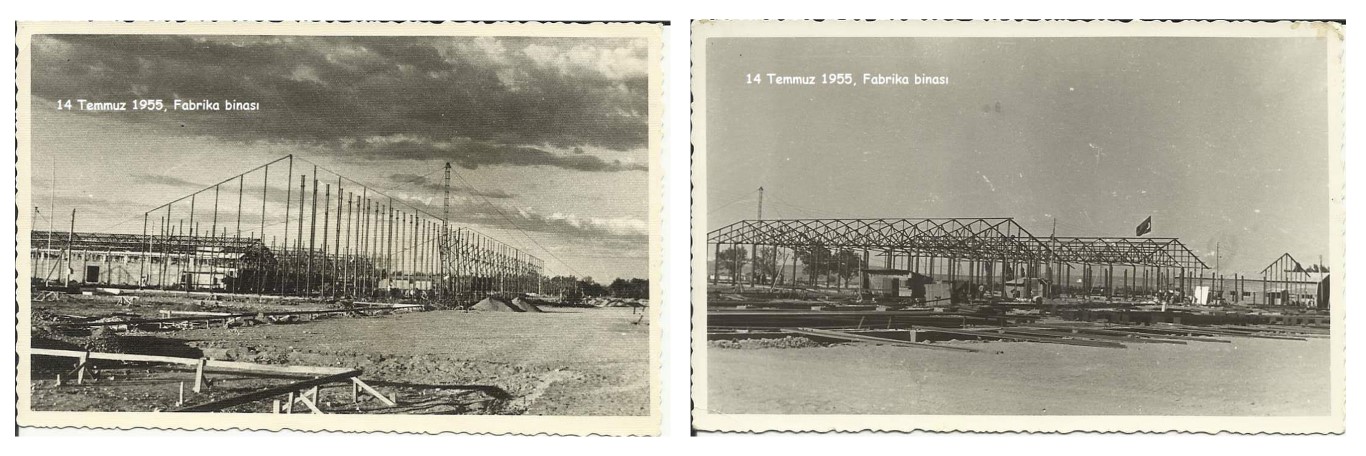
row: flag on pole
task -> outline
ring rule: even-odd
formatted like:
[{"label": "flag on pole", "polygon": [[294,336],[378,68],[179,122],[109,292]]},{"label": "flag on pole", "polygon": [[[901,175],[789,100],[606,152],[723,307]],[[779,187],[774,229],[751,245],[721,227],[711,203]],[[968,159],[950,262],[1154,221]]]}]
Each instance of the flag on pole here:
[{"label": "flag on pole", "polygon": [[1152,223],[1151,216],[1149,216],[1142,222],[1136,227],[1136,236],[1141,236],[1147,233],[1151,232],[1151,227]]}]

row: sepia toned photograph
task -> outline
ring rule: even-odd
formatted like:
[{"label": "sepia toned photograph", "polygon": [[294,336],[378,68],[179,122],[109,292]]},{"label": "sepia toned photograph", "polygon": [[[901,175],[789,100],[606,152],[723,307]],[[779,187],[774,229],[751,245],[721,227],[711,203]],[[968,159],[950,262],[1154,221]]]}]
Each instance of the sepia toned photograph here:
[{"label": "sepia toned photograph", "polygon": [[20,23],[19,36],[18,422],[23,426],[635,435],[656,435],[660,422],[658,228],[662,42],[660,24],[246,23]]},{"label": "sepia toned photograph", "polygon": [[694,175],[693,423],[702,431],[1138,431],[1340,433],[1344,426],[1343,291],[1342,26],[1330,22],[829,22],[697,21],[693,23]]}]

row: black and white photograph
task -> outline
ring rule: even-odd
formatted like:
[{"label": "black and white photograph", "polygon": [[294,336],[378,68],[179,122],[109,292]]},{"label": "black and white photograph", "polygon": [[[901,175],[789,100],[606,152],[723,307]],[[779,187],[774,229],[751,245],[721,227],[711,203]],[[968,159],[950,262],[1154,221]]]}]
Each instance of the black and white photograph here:
[{"label": "black and white photograph", "polygon": [[694,422],[697,429],[724,431],[801,430],[1335,432],[1343,427],[1343,205],[1341,28],[1327,23],[808,22],[700,21],[693,23],[694,169]]},{"label": "black and white photograph", "polygon": [[20,25],[20,217],[19,423],[36,426],[204,428],[654,435],[659,425],[658,179],[661,24],[503,24],[37,23]]}]

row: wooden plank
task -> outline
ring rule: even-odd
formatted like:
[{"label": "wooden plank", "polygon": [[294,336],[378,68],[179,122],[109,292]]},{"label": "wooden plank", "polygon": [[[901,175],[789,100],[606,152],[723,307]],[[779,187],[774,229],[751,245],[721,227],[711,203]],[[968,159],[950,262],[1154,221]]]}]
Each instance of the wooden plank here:
[{"label": "wooden plank", "polygon": [[1090,333],[1123,336],[1132,336],[1161,339],[1192,341],[1220,343],[1231,343],[1231,341],[1222,339],[1218,339],[1207,337],[1185,336],[1144,332],[1127,331],[1107,328],[1106,329],[1066,325],[1040,324],[1035,323],[1030,326],[1045,327],[1043,328],[1073,330]]},{"label": "wooden plank", "polygon": [[227,408],[290,393],[315,386],[341,381],[360,375],[360,371],[352,369],[343,372],[261,390],[241,395],[204,403],[182,407],[170,410],[172,412],[210,412],[217,411]]},{"label": "wooden plank", "polygon": [[[200,361],[196,358],[186,358],[150,355],[127,354],[121,353],[111,353],[89,352],[89,358],[93,359],[136,362],[156,362],[194,366]],[[30,350],[30,355],[37,355],[74,358],[79,359],[88,352],[65,350],[42,349],[35,348]]]},{"label": "wooden plank", "polygon": [[159,313],[167,316],[176,315],[199,316],[208,316],[229,317],[235,315],[227,312],[190,311],[170,310],[160,310]]},{"label": "wooden plank", "polygon": [[[310,376],[329,375],[349,370],[342,368],[307,366],[284,366],[214,360],[205,360],[205,369],[227,369],[238,371],[300,376]],[[189,358],[149,355],[114,353],[89,352],[89,359],[95,359],[132,362],[151,362],[175,364],[198,367],[201,362],[201,358]],[[40,349],[36,348],[29,351],[33,355],[37,355],[74,358],[79,359],[88,352],[68,350]]]},{"label": "wooden plank", "polygon": [[195,382],[192,390],[196,393],[202,392],[202,388],[207,385],[205,374],[206,360],[201,358],[196,366]]},{"label": "wooden plank", "polygon": [[1147,338],[1136,336],[1125,336],[1111,335],[1091,334],[1078,332],[1074,333],[1065,333],[1057,332],[1064,330],[1052,329],[1041,330],[1010,327],[1006,332],[1017,333],[1027,335],[1033,335],[1055,337],[1064,337],[1095,340],[1102,340],[1120,342],[1149,343],[1186,344],[1185,341],[1165,339]]},{"label": "wooden plank", "polygon": [[90,352],[85,352],[80,355],[78,364],[75,369],[77,377],[77,384],[83,384],[84,375],[87,367],[89,363]]},{"label": "wooden plank", "polygon": [[1138,327],[1129,327],[1129,329],[1136,331],[1150,331],[1169,332],[1179,334],[1196,334],[1215,337],[1222,336],[1244,337],[1265,339],[1307,341],[1307,339],[1297,337],[1279,336],[1263,335],[1206,329],[1202,328],[1194,328],[1182,326],[1168,325],[1164,326]]},{"label": "wooden plank", "polygon": [[326,414],[318,408],[316,404],[319,392],[317,385],[311,388],[300,393],[295,401],[299,403],[302,403],[311,410],[314,414]]},{"label": "wooden plank", "polygon": [[296,401],[304,404],[312,413],[317,414],[326,414],[320,410],[314,402],[303,395],[300,395],[296,400]]},{"label": "wooden plank", "polygon": [[[353,387],[362,389],[382,402],[390,406],[397,406],[396,402],[387,397],[363,381],[358,377],[352,377]],[[357,399],[355,390],[353,390],[353,402]]]},{"label": "wooden plank", "polygon": [[1221,331],[1228,331],[1240,333],[1257,334],[1271,335],[1289,337],[1316,338],[1328,338],[1331,336],[1327,334],[1301,332],[1287,329],[1263,327],[1259,326],[1214,325],[1215,328]]},{"label": "wooden plank", "polygon": [[808,328],[783,328],[783,332],[819,337],[831,338],[851,341],[919,348],[972,352],[979,352],[979,349],[929,344],[898,340],[879,337],[852,334],[843,332]]},{"label": "wooden plank", "polygon": [[1312,334],[1327,336],[1332,335],[1330,330],[1315,328],[1305,326],[1285,325],[1246,324],[1248,325],[1214,325],[1214,327],[1224,329],[1255,329],[1271,331],[1291,332],[1295,333]]},{"label": "wooden plank", "polygon": [[1048,343],[1105,348],[1128,348],[1124,345],[1116,342],[1070,339],[1062,339],[1061,336],[1055,337],[1041,337],[1006,334],[995,328],[984,330],[952,330],[940,328],[916,328],[922,331],[934,331],[944,333],[971,336],[1017,340],[1027,342]]},{"label": "wooden plank", "polygon": [[358,301],[350,303],[354,306],[362,306],[378,308],[398,309],[417,308],[425,308],[425,306],[420,304],[401,304],[387,303],[367,302]]},{"label": "wooden plank", "polygon": [[270,365],[252,363],[216,360],[209,359],[205,367],[212,369],[227,369],[239,371],[255,372],[299,376],[308,376],[329,375],[347,371],[350,369],[341,368],[310,366]]}]

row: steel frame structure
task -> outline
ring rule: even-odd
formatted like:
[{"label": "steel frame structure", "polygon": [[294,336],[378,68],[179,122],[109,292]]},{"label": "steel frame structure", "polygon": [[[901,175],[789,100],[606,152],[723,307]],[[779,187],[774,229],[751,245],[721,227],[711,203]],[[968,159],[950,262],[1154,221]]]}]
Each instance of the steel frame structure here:
[{"label": "steel frame structure", "polygon": [[[1007,283],[1016,279],[1040,279],[1059,286],[1045,292],[1055,294],[1068,293],[1079,282],[1082,293],[1090,294],[1094,289],[1112,297],[1121,286],[1125,294],[1150,293],[1186,285],[1186,278],[1208,266],[1176,238],[1111,237],[1037,237],[1010,218],[882,218],[874,219],[809,219],[743,220],[708,232],[707,244],[714,247],[712,284],[720,284],[723,245],[749,247],[750,262],[749,284],[756,282],[755,264],[759,247],[791,249],[794,257],[791,266],[793,284],[797,284],[796,251],[815,247],[829,250],[862,251],[863,289],[868,287],[867,275],[873,253],[884,258],[884,270],[905,270],[919,274],[940,275],[951,281],[966,281],[1005,293]],[[732,255],[735,264],[726,264],[732,285],[740,285],[745,261]],[[1033,280],[1022,282],[1027,293],[1033,293]],[[1120,267],[1121,283],[1115,283],[1115,268]],[[768,267],[780,273],[785,267]],[[1099,267],[1105,276],[1095,277]],[[1081,276],[1074,282],[1074,270]]]},{"label": "steel frame structure", "polygon": [[708,244],[732,244],[792,247],[817,245],[830,248],[871,249],[904,253],[970,259],[1003,259],[1015,261],[1045,261],[1053,257],[1050,247],[1009,218],[921,218],[917,219],[823,219],[745,220],[715,230],[708,234]]},{"label": "steel frame structure", "polygon": [[1112,237],[1053,237],[1046,239],[1058,261],[1066,263],[1089,264],[1102,264],[1199,269],[1204,269],[1208,267],[1203,261],[1176,238]]},{"label": "steel frame structure", "polygon": [[540,259],[469,228],[449,224],[449,164],[443,185],[442,216],[432,215],[411,202],[419,196],[396,197],[290,154],[193,192],[144,212],[142,235],[35,232],[34,239],[50,239],[34,243],[34,255],[59,255],[69,264],[72,250],[98,254],[121,250],[141,258],[138,286],[185,291],[203,290],[340,299],[348,298],[471,301],[490,293],[537,292],[544,265]]},{"label": "steel frame structure", "polygon": [[1318,282],[1310,273],[1315,272],[1323,272],[1320,265],[1316,265],[1312,271],[1305,269],[1301,263],[1288,253],[1284,253],[1260,272],[1262,276],[1262,294],[1265,298],[1267,304],[1292,305],[1311,306],[1316,305],[1318,298]]}]

